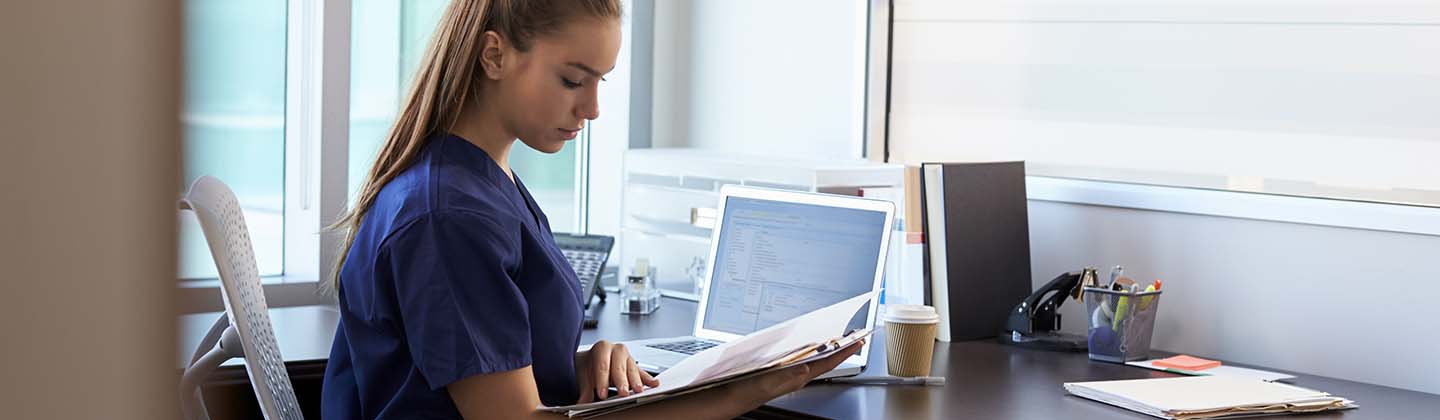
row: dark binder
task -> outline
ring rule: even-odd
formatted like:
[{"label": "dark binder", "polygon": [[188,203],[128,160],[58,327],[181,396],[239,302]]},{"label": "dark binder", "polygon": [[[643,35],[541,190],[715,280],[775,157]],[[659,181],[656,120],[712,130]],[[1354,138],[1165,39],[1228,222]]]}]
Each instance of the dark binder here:
[{"label": "dark binder", "polygon": [[[991,162],[987,163],[928,163],[922,166],[922,183],[929,182],[925,170],[938,164],[943,192],[941,198],[922,193],[927,221],[932,217],[927,213],[934,207],[943,208],[944,232],[934,232],[929,223],[925,224],[926,259],[944,258],[946,287],[936,288],[926,282],[926,303],[935,302],[933,294],[945,289],[948,302],[946,310],[951,341],[992,338],[1003,330],[1009,310],[1029,294],[1031,287],[1027,205],[1024,162]],[[936,240],[943,240],[944,255],[930,252]],[[927,277],[940,276],[935,270],[929,270]]]}]

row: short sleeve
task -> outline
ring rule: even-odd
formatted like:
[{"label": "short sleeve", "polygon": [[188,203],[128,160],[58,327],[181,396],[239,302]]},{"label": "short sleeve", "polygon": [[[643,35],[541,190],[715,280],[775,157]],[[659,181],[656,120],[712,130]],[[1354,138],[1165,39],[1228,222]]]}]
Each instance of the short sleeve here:
[{"label": "short sleeve", "polygon": [[505,229],[490,218],[479,214],[452,212],[426,215],[396,233],[382,248],[382,256],[389,264],[406,344],[417,368],[433,391],[470,376],[514,370],[531,364],[531,341],[527,302],[506,268],[517,267],[519,251],[519,233],[517,229]]}]

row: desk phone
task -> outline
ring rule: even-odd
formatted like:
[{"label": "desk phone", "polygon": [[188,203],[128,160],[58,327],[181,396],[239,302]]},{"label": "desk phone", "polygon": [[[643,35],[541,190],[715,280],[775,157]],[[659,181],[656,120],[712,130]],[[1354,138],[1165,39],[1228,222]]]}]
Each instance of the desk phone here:
[{"label": "desk phone", "polygon": [[[578,235],[563,233],[555,233],[555,239],[556,243],[574,270],[580,282],[585,309],[590,309],[593,296],[598,295],[602,303],[605,299],[605,294],[598,284],[602,273],[614,244],[614,237],[602,235]],[[598,321],[587,311],[584,323],[585,328],[594,328]]]}]

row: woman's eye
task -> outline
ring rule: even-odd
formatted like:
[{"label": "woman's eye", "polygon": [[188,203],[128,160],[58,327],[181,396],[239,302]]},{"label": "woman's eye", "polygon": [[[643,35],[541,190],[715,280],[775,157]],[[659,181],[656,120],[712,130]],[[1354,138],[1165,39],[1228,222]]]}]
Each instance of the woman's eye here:
[{"label": "woman's eye", "polygon": [[580,87],[583,85],[579,82],[573,81],[562,77],[561,79],[562,83],[566,88],[571,89],[575,89]]}]

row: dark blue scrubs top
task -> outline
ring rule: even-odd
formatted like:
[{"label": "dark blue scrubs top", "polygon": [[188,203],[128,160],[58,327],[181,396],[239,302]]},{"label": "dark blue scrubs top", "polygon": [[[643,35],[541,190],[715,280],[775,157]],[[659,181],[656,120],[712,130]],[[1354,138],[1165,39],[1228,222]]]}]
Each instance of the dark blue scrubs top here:
[{"label": "dark blue scrubs top", "polygon": [[582,308],[578,280],[555,243],[546,218],[518,178],[513,182],[482,149],[454,135],[433,136],[411,167],[387,184],[364,216],[341,271],[339,294],[340,318],[323,383],[322,417],[329,419],[428,418],[461,418],[445,386],[472,375],[504,372],[532,365],[541,400],[546,406],[572,404],[579,398],[573,360],[579,340]]}]

